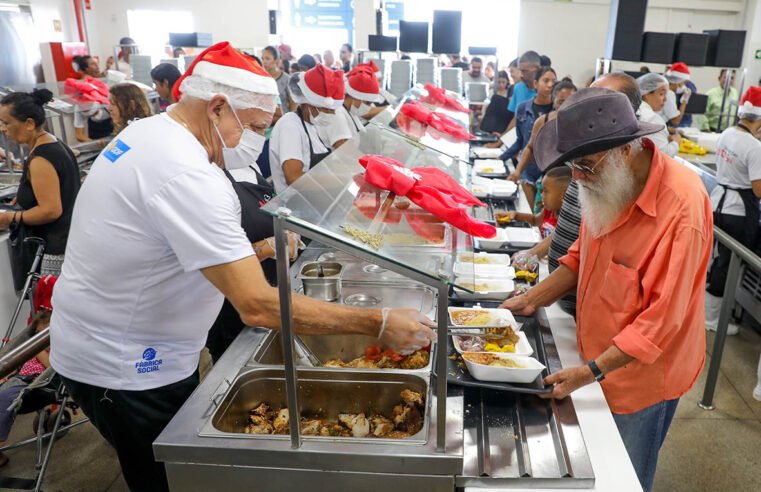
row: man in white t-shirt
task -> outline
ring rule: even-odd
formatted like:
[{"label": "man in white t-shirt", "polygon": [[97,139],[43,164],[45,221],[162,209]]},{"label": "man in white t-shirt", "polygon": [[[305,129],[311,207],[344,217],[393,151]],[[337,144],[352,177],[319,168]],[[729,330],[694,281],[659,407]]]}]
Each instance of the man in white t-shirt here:
[{"label": "man in white t-shirt", "polygon": [[[248,325],[279,329],[278,293],[266,281],[253,249],[241,227],[241,206],[229,180],[213,162],[231,166],[257,158],[276,105],[277,84],[261,67],[223,41],[201,53],[175,87],[176,104],[168,113],[141,120],[121,132],[96,160],[75,205],[64,267],[53,296],[54,312],[51,322],[51,365],[60,374],[70,394],[116,451],[130,490],[168,490],[164,467],[153,460],[152,443],[197,385],[199,353],[226,296]],[[405,353],[427,344],[435,335],[424,323],[431,322],[416,311],[348,308],[296,296],[292,305],[296,332],[312,334],[358,333],[382,337],[381,341]]]},{"label": "man in white t-shirt", "polygon": [[312,167],[317,165],[335,149],[352,136],[347,121],[336,112],[342,105],[345,93],[344,89],[343,72],[331,70],[323,65],[319,65],[305,72],[293,74],[288,83],[289,96],[298,106],[296,110],[286,114],[275,124],[270,137],[270,165],[276,193],[280,193]]},{"label": "man in white t-shirt", "polygon": [[[715,219],[714,224],[747,247],[758,252],[760,234],[759,229],[759,200],[761,200],[761,142],[755,137],[761,128],[761,86],[751,86],[741,100],[738,110],[739,121],[737,125],[727,128],[721,135],[717,145],[717,156],[716,160],[718,185],[713,189],[710,196]],[[717,242],[715,256],[709,270],[706,292],[706,329],[716,331],[731,255],[730,249]],[[737,325],[730,323],[727,334],[733,335],[738,333],[739,329]],[[757,389],[761,397],[761,388]]]}]

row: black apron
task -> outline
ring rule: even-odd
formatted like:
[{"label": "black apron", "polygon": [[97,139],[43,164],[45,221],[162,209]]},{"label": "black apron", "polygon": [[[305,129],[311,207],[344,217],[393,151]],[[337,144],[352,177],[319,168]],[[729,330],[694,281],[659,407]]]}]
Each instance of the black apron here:
[{"label": "black apron", "polygon": [[324,153],[315,153],[310,135],[308,131],[302,114],[301,107],[297,107],[297,113],[301,122],[309,143],[310,158],[309,169],[311,169],[318,164],[331,153],[329,146],[324,144],[324,142],[320,141],[326,149],[329,149]]},{"label": "black apron", "polygon": [[[241,224],[249,241],[253,243],[274,235],[274,229],[272,217],[264,213],[259,209],[274,196],[274,189],[259,172],[252,167],[256,173],[257,179],[257,184],[246,182],[237,182],[227,170],[223,170],[231,183],[239,199],[241,207]],[[218,360],[242,330],[245,326],[238,313],[229,300],[225,298],[221,311],[208,333],[206,345],[214,362]],[[261,265],[267,280],[271,285],[276,285],[277,281],[276,263],[274,259],[266,259]]]}]

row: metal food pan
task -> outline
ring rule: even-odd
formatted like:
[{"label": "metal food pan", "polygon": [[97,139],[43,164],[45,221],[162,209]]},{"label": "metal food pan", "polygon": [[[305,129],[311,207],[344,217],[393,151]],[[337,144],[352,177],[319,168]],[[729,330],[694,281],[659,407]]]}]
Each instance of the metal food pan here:
[{"label": "metal food pan", "polygon": [[[428,379],[416,374],[373,372],[348,369],[300,369],[298,382],[299,386],[298,400],[304,416],[337,420],[340,413],[364,413],[368,416],[376,413],[389,417],[393,415],[393,407],[403,401],[400,396],[401,390],[408,389],[425,395],[426,400],[423,412],[423,427],[418,433],[406,439],[306,436],[302,436],[304,440],[387,445],[417,445],[426,444],[430,422],[430,387]],[[273,410],[287,407],[286,399],[285,374],[283,368],[252,368],[243,370],[230,385],[226,392],[220,393],[212,398],[213,402],[221,400],[208,422],[201,429],[198,436],[267,440],[290,440],[289,435],[247,434],[243,431],[247,425],[249,411],[265,401]]]},{"label": "metal food pan", "polygon": [[[300,335],[300,339],[321,362],[326,362],[332,359],[341,359],[347,362],[364,355],[367,347],[379,344],[377,338],[361,335],[346,335],[312,336]],[[247,365],[273,365],[282,366],[284,363],[282,351],[281,333],[273,331],[258,348]],[[380,372],[416,372],[431,373],[435,356],[435,344],[434,342],[428,364],[422,368],[418,369],[360,369],[363,371]],[[340,371],[358,370],[353,368],[331,368]]]}]

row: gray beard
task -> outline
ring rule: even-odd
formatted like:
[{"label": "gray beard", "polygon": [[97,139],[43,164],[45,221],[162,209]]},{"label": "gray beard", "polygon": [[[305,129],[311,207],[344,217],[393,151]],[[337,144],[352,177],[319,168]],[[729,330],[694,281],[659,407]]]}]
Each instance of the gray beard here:
[{"label": "gray beard", "polygon": [[635,180],[633,172],[626,164],[621,151],[615,150],[609,154],[607,165],[599,175],[599,179],[594,183],[585,183],[579,180],[579,196],[584,224],[593,235],[597,236],[614,222],[625,208],[635,200]]}]

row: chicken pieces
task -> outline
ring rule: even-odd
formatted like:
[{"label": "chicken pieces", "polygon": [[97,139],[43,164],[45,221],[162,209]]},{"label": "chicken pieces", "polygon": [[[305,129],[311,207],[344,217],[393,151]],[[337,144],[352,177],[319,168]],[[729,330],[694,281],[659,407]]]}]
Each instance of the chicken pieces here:
[{"label": "chicken pieces", "polygon": [[[402,402],[394,407],[391,419],[381,414],[373,414],[368,418],[364,412],[354,414],[342,413],[338,415],[338,421],[316,418],[300,417],[300,432],[306,436],[402,439],[408,438],[421,430],[423,425],[422,413],[426,404],[422,394],[405,388],[400,394]],[[289,434],[289,413],[287,407],[274,412],[269,405],[263,402],[249,412],[248,422],[243,431],[248,434],[273,434],[284,435]]]},{"label": "chicken pieces", "polygon": [[340,359],[333,359],[324,363],[322,367],[341,368],[380,369],[419,369],[428,365],[430,354],[428,350],[420,350],[401,358],[397,358],[387,355],[381,355],[376,360],[368,359],[366,355],[346,362]]}]

